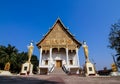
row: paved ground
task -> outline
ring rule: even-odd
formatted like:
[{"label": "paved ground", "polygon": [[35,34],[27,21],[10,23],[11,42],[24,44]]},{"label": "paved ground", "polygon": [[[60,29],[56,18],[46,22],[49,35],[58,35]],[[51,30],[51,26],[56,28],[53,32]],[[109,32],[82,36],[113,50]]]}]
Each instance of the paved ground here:
[{"label": "paved ground", "polygon": [[0,84],[120,84],[120,77],[85,77],[75,76],[71,75],[73,76],[63,75],[64,76],[60,75],[53,76],[49,75],[36,75],[32,76],[0,76]]}]

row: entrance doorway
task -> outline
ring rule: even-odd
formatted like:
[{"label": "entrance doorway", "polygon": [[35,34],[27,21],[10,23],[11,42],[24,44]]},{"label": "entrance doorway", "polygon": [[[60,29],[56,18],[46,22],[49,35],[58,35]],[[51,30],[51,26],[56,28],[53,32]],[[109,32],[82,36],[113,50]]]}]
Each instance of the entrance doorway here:
[{"label": "entrance doorway", "polygon": [[58,68],[62,67],[62,60],[56,60],[56,67]]}]

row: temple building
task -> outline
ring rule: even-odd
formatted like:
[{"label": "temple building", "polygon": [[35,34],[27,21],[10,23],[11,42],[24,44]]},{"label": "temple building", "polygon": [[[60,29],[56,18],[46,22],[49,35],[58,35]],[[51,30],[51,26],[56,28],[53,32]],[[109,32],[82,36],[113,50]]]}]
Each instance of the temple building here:
[{"label": "temple building", "polygon": [[49,73],[54,72],[55,68],[62,68],[64,72],[72,72],[72,70],[76,72],[74,73],[79,73],[80,64],[79,61],[78,51],[82,44],[74,38],[74,37],[68,30],[64,25],[59,18],[58,18],[55,23],[52,27],[42,39],[37,43],[37,48],[38,46],[40,54],[39,65],[39,70],[40,74],[44,73],[48,74]]}]

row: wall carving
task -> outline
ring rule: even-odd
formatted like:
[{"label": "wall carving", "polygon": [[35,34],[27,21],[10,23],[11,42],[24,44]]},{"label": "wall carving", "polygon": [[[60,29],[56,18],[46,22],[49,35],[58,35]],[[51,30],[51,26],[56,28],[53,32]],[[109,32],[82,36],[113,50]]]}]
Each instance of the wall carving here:
[{"label": "wall carving", "polygon": [[43,50],[49,50],[51,48],[59,48],[57,49],[62,48],[68,48],[70,50],[75,50],[77,46],[76,41],[75,43],[73,39],[72,38],[72,36],[71,38],[69,34],[68,36],[68,32],[67,34],[65,30],[62,30],[64,29],[60,27],[64,27],[60,25],[62,24],[56,23],[53,28],[47,35],[41,43],[40,46],[41,46]]}]

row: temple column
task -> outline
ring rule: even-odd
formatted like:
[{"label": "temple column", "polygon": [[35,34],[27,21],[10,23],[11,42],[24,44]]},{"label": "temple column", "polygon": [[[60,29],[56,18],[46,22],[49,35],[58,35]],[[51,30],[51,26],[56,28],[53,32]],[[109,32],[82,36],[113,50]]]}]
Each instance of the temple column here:
[{"label": "temple column", "polygon": [[68,53],[68,48],[66,48],[66,62],[67,60],[66,64],[67,62],[67,68],[69,66],[69,62]]},{"label": "temple column", "polygon": [[52,48],[50,48],[50,66],[52,63]]},{"label": "temple column", "polygon": [[42,64],[42,48],[39,49],[40,55],[39,62],[39,66],[43,65]]},{"label": "temple column", "polygon": [[79,66],[80,65],[79,62],[79,57],[78,52],[78,48],[76,48],[76,57],[77,65]]}]

